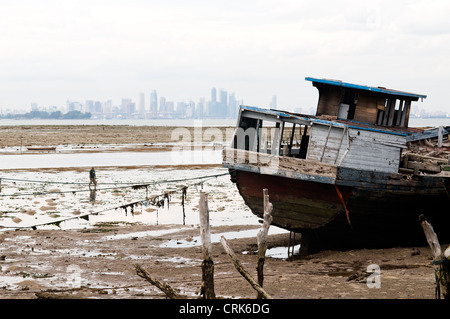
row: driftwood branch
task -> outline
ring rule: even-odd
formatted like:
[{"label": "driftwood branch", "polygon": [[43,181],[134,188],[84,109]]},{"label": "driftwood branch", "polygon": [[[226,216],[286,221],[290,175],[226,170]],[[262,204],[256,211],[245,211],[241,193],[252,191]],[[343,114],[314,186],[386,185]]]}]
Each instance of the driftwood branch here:
[{"label": "driftwood branch", "polygon": [[223,236],[221,236],[221,240],[220,241],[224,249],[231,259],[234,265],[237,270],[250,284],[263,298],[268,299],[272,299],[272,297],[261,287],[245,269],[241,263],[238,259],[234,252],[228,244],[227,239]]},{"label": "driftwood branch", "polygon": [[[258,231],[257,236],[258,251],[257,256],[257,265],[256,267],[258,279],[258,284],[263,288],[264,275],[263,268],[264,270],[265,256],[267,248],[267,240],[269,228],[271,223],[273,219],[272,215],[273,207],[269,200],[268,190],[264,188],[263,192],[264,200],[264,218],[263,227]],[[258,299],[262,299],[263,296],[258,292],[257,297]]]},{"label": "driftwood branch", "polygon": [[168,298],[173,299],[184,299],[184,297],[183,296],[178,294],[171,286],[166,283],[164,283],[151,276],[147,271],[140,266],[141,265],[135,264],[135,268],[137,275],[145,279],[153,285],[160,289]]},{"label": "driftwood branch", "polygon": [[419,218],[426,237],[428,243],[431,249],[433,259],[433,263],[436,276],[436,298],[440,298],[441,291],[445,299],[450,299],[450,293],[449,295],[450,287],[450,246],[443,254],[436,234],[431,224],[427,221],[422,214]]}]

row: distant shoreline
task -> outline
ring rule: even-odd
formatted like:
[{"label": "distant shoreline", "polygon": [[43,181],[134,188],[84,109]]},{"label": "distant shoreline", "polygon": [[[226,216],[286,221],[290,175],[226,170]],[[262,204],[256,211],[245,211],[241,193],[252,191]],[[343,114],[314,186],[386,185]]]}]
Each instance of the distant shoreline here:
[{"label": "distant shoreline", "polygon": [[[47,125],[93,126],[97,125],[114,126],[144,126],[167,127],[195,127],[199,126],[208,127],[235,127],[237,122],[236,118],[220,119],[205,118],[203,119],[82,119],[84,120],[76,119],[4,119],[0,118],[0,126],[12,126]],[[433,127],[444,126],[450,126],[450,118],[443,117],[433,118],[415,118],[411,117],[409,121],[409,127],[422,127],[429,126]]]}]

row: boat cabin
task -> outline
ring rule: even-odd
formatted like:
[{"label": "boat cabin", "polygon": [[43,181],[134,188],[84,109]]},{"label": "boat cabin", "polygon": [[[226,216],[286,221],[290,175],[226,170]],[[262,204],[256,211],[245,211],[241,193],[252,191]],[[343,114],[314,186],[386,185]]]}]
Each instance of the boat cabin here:
[{"label": "boat cabin", "polygon": [[319,98],[316,115],[319,116],[328,115],[340,120],[350,120],[387,127],[408,127],[409,115],[411,106],[411,102],[426,98],[426,95],[416,94],[388,89],[381,87],[372,87],[348,83],[336,80],[319,79],[308,77],[305,79],[312,82],[319,92]]},{"label": "boat cabin", "polygon": [[[237,128],[230,148],[266,156],[277,157],[277,166],[282,159],[293,158],[307,161],[301,162],[289,161],[294,164],[319,163],[329,167],[339,167],[376,172],[391,173],[405,172],[414,173],[407,162],[402,159],[402,151],[407,149],[409,142],[438,135],[438,130],[426,131],[407,127],[411,103],[427,97],[422,95],[385,89],[380,87],[370,87],[345,83],[341,81],[307,78],[319,91],[319,99],[316,115],[307,115],[275,110],[270,110],[249,106],[240,106]],[[228,157],[223,163],[230,168],[245,168],[249,160],[243,166],[233,157]],[[448,134],[448,127],[439,131],[441,135]]]}]

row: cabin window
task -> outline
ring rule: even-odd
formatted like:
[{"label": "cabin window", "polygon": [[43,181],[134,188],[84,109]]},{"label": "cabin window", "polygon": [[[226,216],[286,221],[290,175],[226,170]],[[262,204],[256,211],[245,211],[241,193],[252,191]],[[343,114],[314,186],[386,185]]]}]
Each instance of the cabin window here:
[{"label": "cabin window", "polygon": [[379,100],[377,108],[378,109],[377,120],[377,125],[388,126],[392,127],[393,126],[407,127],[408,119],[410,110],[411,102],[410,100],[406,100],[398,99],[392,97],[383,100],[384,106]]},{"label": "cabin window", "polygon": [[306,157],[309,141],[309,133],[308,126],[304,125],[300,125],[295,123],[285,122],[283,131],[280,151],[280,155],[284,156],[300,158],[306,159]]},{"label": "cabin window", "polygon": [[246,117],[242,117],[239,127],[234,136],[232,147],[249,151],[258,151],[259,147],[257,132],[259,127],[262,126],[262,120]]},{"label": "cabin window", "polygon": [[358,94],[355,90],[342,89],[341,94],[338,112],[338,118],[340,119],[347,120],[352,120],[354,119],[356,107],[358,99]]},{"label": "cabin window", "polygon": [[302,130],[301,133],[301,139],[299,153],[298,158],[305,159],[306,159],[309,143],[310,131],[309,133],[310,129],[309,127],[305,125],[305,126],[299,128]]},{"label": "cabin window", "polygon": [[250,117],[242,117],[238,128],[235,133],[232,144],[233,148],[262,153],[306,159],[309,141],[309,130],[307,125],[301,125],[297,123],[289,122],[264,120],[264,127],[263,120]]},{"label": "cabin window", "polygon": [[295,127],[296,129],[296,124],[294,123],[285,122],[283,128],[282,136],[281,141],[281,154],[279,155],[288,156],[292,156],[293,149],[295,141],[294,140],[294,136],[296,132]]}]

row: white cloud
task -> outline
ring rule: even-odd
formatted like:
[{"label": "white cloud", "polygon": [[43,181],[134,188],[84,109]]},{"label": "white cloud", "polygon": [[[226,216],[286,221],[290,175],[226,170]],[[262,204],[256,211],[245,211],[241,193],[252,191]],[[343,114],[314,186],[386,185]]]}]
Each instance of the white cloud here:
[{"label": "white cloud", "polygon": [[445,76],[449,73],[450,23],[447,18],[450,8],[446,1],[375,1],[370,3],[352,0],[338,1],[323,0],[313,1],[281,0],[277,1],[193,1],[95,0],[85,1],[65,0],[55,1],[33,0],[0,1],[0,39],[2,46],[0,53],[0,106],[26,106],[35,101],[41,104],[63,104],[66,99],[113,99],[117,104],[122,97],[136,98],[141,91],[148,92],[155,89],[173,99],[208,97],[211,86],[222,87],[234,92],[247,103],[267,106],[273,94],[277,94],[279,103],[290,108],[298,106],[307,107],[315,105],[316,93],[304,77],[311,76],[334,78],[370,85],[379,85],[426,94],[432,97],[436,108],[447,109],[445,93],[437,89],[437,85],[450,84]]}]

